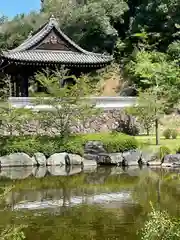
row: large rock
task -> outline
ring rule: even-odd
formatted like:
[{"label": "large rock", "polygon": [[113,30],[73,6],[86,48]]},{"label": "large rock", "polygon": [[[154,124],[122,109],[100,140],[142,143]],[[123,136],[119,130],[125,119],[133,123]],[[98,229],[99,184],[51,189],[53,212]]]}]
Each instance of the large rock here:
[{"label": "large rock", "polygon": [[19,167],[28,166],[32,166],[34,165],[34,161],[31,157],[24,153],[14,153],[12,154],[0,157],[0,163],[1,167]]},{"label": "large rock", "polygon": [[132,150],[125,152],[122,154],[123,158],[122,165],[125,166],[132,166],[139,165],[141,162],[141,155],[142,155],[141,151],[137,149],[138,150],[134,149],[136,150]]},{"label": "large rock", "polygon": [[162,166],[165,167],[176,167],[176,166],[180,167],[180,154],[168,154],[170,155],[166,155],[162,161]]},{"label": "large rock", "polygon": [[33,166],[37,167],[38,166],[38,162],[36,160],[34,155],[31,159],[32,159],[32,162]]},{"label": "large rock", "polygon": [[80,155],[74,154],[68,154],[69,160],[69,165],[81,165],[82,164],[84,160]]},{"label": "large rock", "polygon": [[148,166],[152,167],[156,167],[161,166],[161,161],[159,160],[155,161],[150,161],[146,164],[148,164]]},{"label": "large rock", "polygon": [[150,162],[157,162],[155,161],[159,162],[160,161],[159,157],[159,153],[157,152],[150,151],[152,152],[144,151],[142,151],[141,160],[143,164],[147,164],[148,165],[153,164]]},{"label": "large rock", "polygon": [[65,152],[63,153],[56,153],[52,155],[48,158],[46,163],[48,167],[49,166],[61,166],[66,165],[66,161],[67,159],[69,160],[68,154]]},{"label": "large rock", "polygon": [[84,157],[83,155],[84,159],[89,160],[95,160],[96,161],[98,157],[98,154],[90,154],[86,153],[85,155],[84,153]]},{"label": "large rock", "polygon": [[96,162],[97,160],[97,164],[104,165],[111,165],[112,163],[111,164],[111,159],[109,155],[110,154],[99,154],[98,156],[97,154]]},{"label": "large rock", "polygon": [[118,166],[122,165],[123,160],[123,156],[122,153],[112,153],[110,154],[109,155],[109,156],[111,160],[111,164],[118,165]]},{"label": "large rock", "polygon": [[74,154],[69,154],[65,152],[63,153],[56,153],[50,156],[51,157],[47,159],[46,164],[48,166],[55,166],[72,165],[80,165],[82,164],[84,160],[80,155]]},{"label": "large rock", "polygon": [[34,153],[34,157],[36,161],[38,166],[46,166],[46,158],[44,154],[40,152],[36,152],[38,153]]},{"label": "large rock", "polygon": [[94,155],[102,153],[106,153],[106,150],[105,150],[101,141],[88,141],[85,145],[85,146],[84,150],[85,154],[94,154]]},{"label": "large rock", "polygon": [[105,153],[100,153],[98,154],[85,154],[84,156],[86,160],[91,161],[95,161],[99,164],[106,165],[118,165],[118,166],[122,165],[123,157],[122,158],[122,153],[109,153],[111,154]]}]

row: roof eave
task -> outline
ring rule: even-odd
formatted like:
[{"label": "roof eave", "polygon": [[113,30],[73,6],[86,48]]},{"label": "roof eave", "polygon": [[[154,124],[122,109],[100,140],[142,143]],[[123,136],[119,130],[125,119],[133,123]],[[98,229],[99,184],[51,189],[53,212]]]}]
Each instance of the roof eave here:
[{"label": "roof eave", "polygon": [[67,62],[51,61],[39,61],[29,60],[13,59],[5,57],[3,58],[10,62],[14,63],[23,64],[23,65],[25,64],[30,65],[28,64],[37,65],[50,65],[54,64],[63,65],[75,65],[82,66],[87,65],[91,66],[102,65],[107,65],[111,63],[111,61],[97,62],[89,63],[91,62],[82,62],[84,63],[76,62]]}]

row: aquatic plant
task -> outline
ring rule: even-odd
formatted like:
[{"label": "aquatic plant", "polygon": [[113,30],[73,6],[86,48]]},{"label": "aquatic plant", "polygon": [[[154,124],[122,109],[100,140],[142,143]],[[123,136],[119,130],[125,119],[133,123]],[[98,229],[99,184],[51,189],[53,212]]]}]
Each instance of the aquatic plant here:
[{"label": "aquatic plant", "polygon": [[[21,240],[25,239],[25,235],[23,231],[27,226],[25,225],[19,224],[21,225],[14,225],[10,224],[6,225],[4,222],[5,226],[0,231],[0,240]],[[1,188],[2,193],[0,195],[0,201],[1,207],[4,206],[3,203],[6,196],[12,189],[14,187],[10,186],[12,187]],[[0,216],[0,217],[4,219],[4,215],[3,217],[4,212],[2,210],[1,212],[2,216]],[[11,219],[11,215],[10,213],[10,217]]]},{"label": "aquatic plant", "polygon": [[152,207],[152,211],[149,215],[149,217],[147,221],[146,221],[142,230],[142,233],[141,240],[176,240],[180,239],[180,223],[178,220],[171,218],[167,212],[165,211],[156,210],[153,208]]}]

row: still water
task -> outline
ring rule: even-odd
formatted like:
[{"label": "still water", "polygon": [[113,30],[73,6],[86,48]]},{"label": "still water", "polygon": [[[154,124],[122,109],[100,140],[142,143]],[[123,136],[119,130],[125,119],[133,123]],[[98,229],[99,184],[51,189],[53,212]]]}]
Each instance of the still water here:
[{"label": "still water", "polygon": [[141,169],[134,167],[124,169],[117,167],[109,168],[111,167],[83,170],[79,167],[71,168],[56,168],[42,168],[38,169],[30,168],[17,168],[3,169],[0,174],[2,186],[13,186],[15,187],[6,194],[4,204],[7,208],[0,213],[0,227],[2,228],[9,223],[18,225],[22,224],[26,226],[24,230],[27,239],[30,240],[74,240],[78,239],[93,240],[107,240],[124,239],[131,240],[141,239],[140,235],[140,231],[152,207],[159,207],[167,210],[172,216],[180,216],[180,183],[179,170],[159,169],[155,169],[145,168]]}]

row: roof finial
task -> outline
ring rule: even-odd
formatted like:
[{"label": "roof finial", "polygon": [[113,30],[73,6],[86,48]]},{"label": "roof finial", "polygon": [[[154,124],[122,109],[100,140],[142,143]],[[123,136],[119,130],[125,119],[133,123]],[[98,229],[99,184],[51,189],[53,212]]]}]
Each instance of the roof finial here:
[{"label": "roof finial", "polygon": [[52,14],[50,19],[55,19],[53,14]]},{"label": "roof finial", "polygon": [[49,21],[51,25],[52,24],[53,25],[58,26],[58,24],[57,20],[54,16],[53,14],[52,14]]}]

